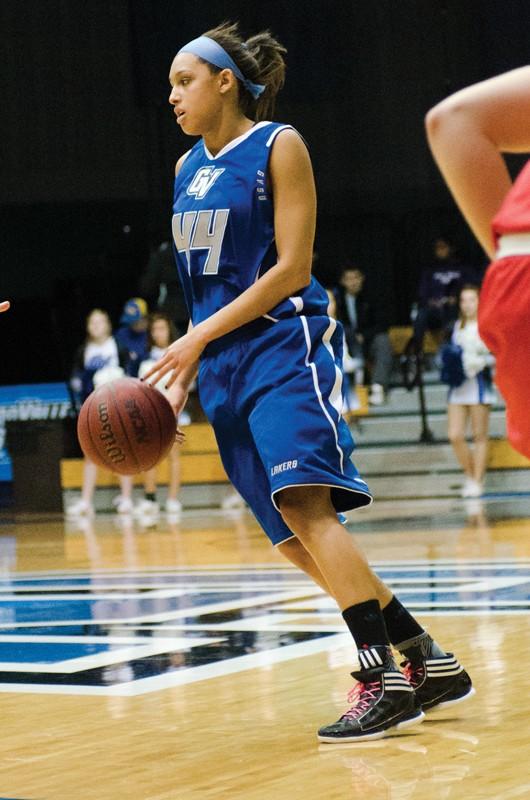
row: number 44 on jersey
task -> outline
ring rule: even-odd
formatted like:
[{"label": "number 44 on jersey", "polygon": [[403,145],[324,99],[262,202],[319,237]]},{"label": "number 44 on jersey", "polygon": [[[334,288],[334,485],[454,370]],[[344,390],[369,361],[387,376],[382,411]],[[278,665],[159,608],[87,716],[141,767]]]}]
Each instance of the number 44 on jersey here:
[{"label": "number 44 on jersey", "polygon": [[[191,265],[190,258],[192,251],[202,250],[207,251],[202,270],[203,274],[217,274],[218,272],[224,235],[229,217],[229,209],[205,209],[178,213],[173,216],[172,225],[173,237],[177,251],[185,253],[189,272],[191,275]],[[225,169],[219,168],[203,167],[197,171],[186,192],[189,196],[193,196],[197,199],[203,199]]]}]

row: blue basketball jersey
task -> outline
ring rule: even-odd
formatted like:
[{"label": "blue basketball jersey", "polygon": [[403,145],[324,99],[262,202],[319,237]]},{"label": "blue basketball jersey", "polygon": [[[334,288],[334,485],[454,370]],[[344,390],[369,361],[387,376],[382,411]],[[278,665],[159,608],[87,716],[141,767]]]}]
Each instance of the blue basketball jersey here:
[{"label": "blue basketball jersey", "polygon": [[[193,324],[198,324],[235,299],[278,261],[274,237],[274,216],[273,199],[268,181],[268,166],[274,139],[280,131],[291,126],[264,121],[257,124],[245,134],[230,142],[214,157],[209,153],[202,138],[188,153],[175,179],[172,227],[177,266]],[[265,316],[274,321],[302,313],[307,316],[327,314],[327,293],[313,277],[310,284],[295,295],[281,302]]]}]

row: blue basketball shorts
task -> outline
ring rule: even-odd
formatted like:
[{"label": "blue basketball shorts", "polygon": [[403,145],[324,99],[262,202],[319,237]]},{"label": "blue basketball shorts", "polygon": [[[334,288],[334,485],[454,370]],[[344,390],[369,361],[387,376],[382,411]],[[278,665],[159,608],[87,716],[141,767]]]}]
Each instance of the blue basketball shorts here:
[{"label": "blue basketball shorts", "polygon": [[274,545],[280,544],[294,536],[279,514],[280,492],[287,487],[317,485],[330,487],[332,502],[338,513],[370,504],[372,500],[368,488],[350,459],[355,444],[342,415],[342,362],[343,330],[341,324],[326,316],[296,316],[275,322],[260,319],[209,344],[201,359],[198,382],[201,404],[214,429],[224,467],[232,483],[246,501]]}]

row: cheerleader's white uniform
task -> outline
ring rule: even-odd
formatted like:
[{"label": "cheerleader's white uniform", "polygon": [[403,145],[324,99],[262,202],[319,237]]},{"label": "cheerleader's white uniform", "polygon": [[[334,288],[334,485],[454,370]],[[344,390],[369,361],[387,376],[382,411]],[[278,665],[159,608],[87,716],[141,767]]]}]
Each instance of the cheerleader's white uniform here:
[{"label": "cheerleader's white uniform", "polygon": [[448,398],[449,404],[468,405],[475,405],[479,404],[490,405],[496,402],[496,395],[492,385],[490,370],[494,363],[494,358],[480,338],[478,331],[478,321],[468,321],[463,328],[459,320],[455,326],[452,336],[452,342],[462,348],[462,362],[466,379],[460,386],[450,388]]}]

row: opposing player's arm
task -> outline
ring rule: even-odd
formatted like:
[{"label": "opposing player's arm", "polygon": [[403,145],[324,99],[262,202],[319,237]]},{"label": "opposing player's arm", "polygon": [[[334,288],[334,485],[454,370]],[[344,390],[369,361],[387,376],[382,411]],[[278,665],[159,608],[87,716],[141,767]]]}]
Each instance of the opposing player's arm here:
[{"label": "opposing player's arm", "polygon": [[280,302],[309,284],[311,277],[311,262],[316,212],[316,196],[312,168],[307,148],[297,133],[287,128],[276,136],[270,161],[270,175],[275,207],[275,237],[278,254],[277,263],[233,301],[196,326],[183,337],[171,345],[167,353],[145,378],[155,377],[156,382],[172,371],[167,383],[168,387],[176,382],[181,383],[208,343],[264,315]]},{"label": "opposing player's arm", "polygon": [[454,198],[479,241],[490,256],[495,255],[490,225],[511,185],[511,181],[502,152],[530,152],[530,67],[523,67],[469,87],[454,94],[430,110],[426,118],[427,135],[433,155]]}]

